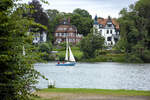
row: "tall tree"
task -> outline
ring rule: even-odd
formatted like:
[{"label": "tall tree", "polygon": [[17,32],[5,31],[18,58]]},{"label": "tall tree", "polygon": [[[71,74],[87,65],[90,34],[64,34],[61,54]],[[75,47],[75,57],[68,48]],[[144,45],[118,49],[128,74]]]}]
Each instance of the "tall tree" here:
[{"label": "tall tree", "polygon": [[95,57],[95,51],[99,49],[103,48],[104,44],[104,38],[99,34],[98,33],[94,34],[93,33],[92,31],[89,35],[88,33],[88,36],[84,37],[81,41],[80,44],[80,48],[82,52],[83,50],[84,58],[88,58]]},{"label": "tall tree", "polygon": [[[33,64],[35,61],[34,49],[32,46],[32,34],[28,34],[28,32],[30,25],[37,25],[34,21],[22,16],[26,9],[16,8],[16,4],[14,2],[18,1],[16,0],[1,0],[0,3],[0,70],[0,99],[3,100],[28,100],[32,90],[34,89],[34,85],[37,81],[36,80],[40,74],[34,68]],[[19,7],[28,8],[24,5],[20,5]],[[26,54],[22,52],[25,50]]]},{"label": "tall tree", "polygon": [[89,35],[87,34],[90,33],[90,29],[91,30],[93,26],[93,22],[91,18],[89,17],[84,17],[78,14],[73,14],[71,17],[71,24],[75,25],[77,27],[78,33],[83,34],[85,36]]},{"label": "tall tree", "polygon": [[32,18],[34,18],[34,21],[43,25],[48,26],[48,16],[47,15],[43,10],[42,6],[38,0],[32,0],[32,2],[29,2],[29,4],[31,7],[30,6],[30,11],[29,16]]},{"label": "tall tree", "polygon": [[[149,4],[150,6],[150,1],[148,0],[140,0],[134,5],[130,5],[129,10],[124,8],[121,12],[120,11],[121,17],[119,19],[120,24],[121,28],[121,39],[118,44],[120,45],[120,49],[121,48],[123,47],[125,51],[126,52],[130,62],[148,62],[150,61],[150,57],[146,56],[149,55],[150,55],[150,47],[149,49],[150,43],[150,33],[149,29],[150,25],[150,21],[149,19],[150,15],[149,11],[150,9]],[[131,53],[130,54],[130,55],[127,54]]]},{"label": "tall tree", "polygon": [[92,17],[89,13],[89,12],[83,9],[78,8],[74,10],[73,13],[74,14],[78,14],[82,16],[83,17],[87,17],[92,18]]}]

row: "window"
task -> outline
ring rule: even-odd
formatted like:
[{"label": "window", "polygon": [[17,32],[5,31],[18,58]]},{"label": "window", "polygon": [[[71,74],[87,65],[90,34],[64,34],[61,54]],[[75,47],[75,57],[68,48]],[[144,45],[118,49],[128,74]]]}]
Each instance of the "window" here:
[{"label": "window", "polygon": [[64,30],[67,30],[67,28],[64,28]]},{"label": "window", "polygon": [[111,35],[112,34],[112,30],[110,30]]},{"label": "window", "polygon": [[100,30],[100,33],[102,33],[102,30]]},{"label": "window", "polygon": [[63,28],[58,28],[58,30],[63,30]]},{"label": "window", "polygon": [[109,34],[109,30],[107,30],[107,34]]},{"label": "window", "polygon": [[59,36],[59,33],[56,33],[56,36]]},{"label": "window", "polygon": [[71,28],[69,28],[69,30],[74,30]]},{"label": "window", "polygon": [[112,24],[108,24],[108,27],[112,27]]},{"label": "window", "polygon": [[107,41],[111,41],[112,39],[112,37],[107,37]]}]

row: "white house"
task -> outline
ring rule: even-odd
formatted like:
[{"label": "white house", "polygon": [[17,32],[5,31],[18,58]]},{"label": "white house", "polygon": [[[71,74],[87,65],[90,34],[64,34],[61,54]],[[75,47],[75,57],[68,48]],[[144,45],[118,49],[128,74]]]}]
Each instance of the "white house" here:
[{"label": "white house", "polygon": [[47,33],[43,31],[44,32],[34,34],[33,43],[36,44],[43,42],[46,42],[47,40]]},{"label": "white house", "polygon": [[93,24],[94,29],[96,29],[100,35],[101,34],[105,39],[105,45],[109,47],[111,47],[115,45],[119,38],[119,25],[116,20],[117,19],[111,19],[110,15],[109,17],[108,15],[108,19],[100,18],[98,18],[96,14],[94,21],[94,26]]}]

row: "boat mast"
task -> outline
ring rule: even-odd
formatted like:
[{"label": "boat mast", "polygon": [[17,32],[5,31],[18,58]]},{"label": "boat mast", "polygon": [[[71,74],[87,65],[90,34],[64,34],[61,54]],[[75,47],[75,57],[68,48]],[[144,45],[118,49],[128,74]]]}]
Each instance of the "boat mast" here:
[{"label": "boat mast", "polygon": [[68,61],[68,38],[66,36],[66,53],[65,60]]}]

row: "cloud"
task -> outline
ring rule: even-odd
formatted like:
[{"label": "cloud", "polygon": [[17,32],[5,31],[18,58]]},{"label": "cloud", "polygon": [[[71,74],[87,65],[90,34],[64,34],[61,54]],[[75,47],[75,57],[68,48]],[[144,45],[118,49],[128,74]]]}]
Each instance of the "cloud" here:
[{"label": "cloud", "polygon": [[[97,13],[97,15],[102,17],[106,17],[110,15],[112,17],[117,17],[120,15],[118,14],[121,9],[127,7],[131,4],[132,4],[137,1],[139,0],[46,0],[51,4],[49,5],[42,4],[42,7],[45,9],[56,9],[62,12],[72,12],[74,9],[79,8],[83,9],[88,10],[88,12],[94,17]],[[28,1],[32,1],[30,0],[26,0],[26,4]]]}]

